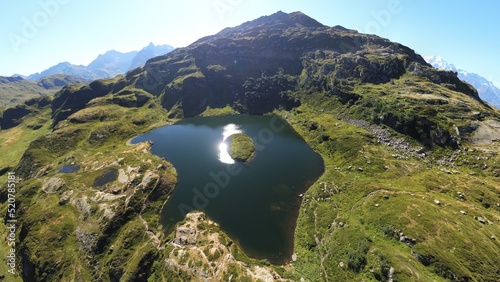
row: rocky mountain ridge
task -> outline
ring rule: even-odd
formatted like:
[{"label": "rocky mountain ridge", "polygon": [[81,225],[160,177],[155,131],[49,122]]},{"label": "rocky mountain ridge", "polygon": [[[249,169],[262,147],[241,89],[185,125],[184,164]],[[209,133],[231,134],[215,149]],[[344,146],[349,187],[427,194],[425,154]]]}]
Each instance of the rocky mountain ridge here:
[{"label": "rocky mountain ridge", "polygon": [[62,62],[39,73],[31,74],[26,78],[30,80],[37,80],[52,74],[65,74],[80,78],[93,80],[103,78],[110,78],[119,75],[144,64],[150,58],[165,54],[174,49],[174,48],[168,45],[160,45],[156,46],[151,43],[139,51],[133,51],[124,53],[112,50],[100,55],[87,66],[79,65],[75,65],[68,62]]}]

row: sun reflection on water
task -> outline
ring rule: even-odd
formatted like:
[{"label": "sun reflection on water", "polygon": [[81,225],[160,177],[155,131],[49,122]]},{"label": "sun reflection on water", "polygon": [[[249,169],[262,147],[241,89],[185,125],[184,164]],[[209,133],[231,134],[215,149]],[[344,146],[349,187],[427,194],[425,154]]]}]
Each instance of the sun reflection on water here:
[{"label": "sun reflection on water", "polygon": [[239,127],[238,125],[233,124],[229,124],[225,126],[224,126],[222,135],[223,139],[221,143],[220,142],[218,146],[219,152],[219,156],[218,154],[219,160],[223,163],[230,164],[234,164],[235,160],[230,156],[229,151],[229,147],[227,143],[225,143],[226,139],[230,136],[238,133],[242,133],[242,131]]}]

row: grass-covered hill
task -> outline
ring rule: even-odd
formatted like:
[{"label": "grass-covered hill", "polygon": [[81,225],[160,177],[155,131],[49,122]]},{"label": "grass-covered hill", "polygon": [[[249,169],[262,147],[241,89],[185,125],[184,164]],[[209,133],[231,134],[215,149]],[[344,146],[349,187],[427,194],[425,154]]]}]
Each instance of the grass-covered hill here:
[{"label": "grass-covered hill", "polygon": [[[17,185],[16,200],[18,227],[16,234],[17,276],[5,275],[6,279],[33,281],[441,281],[497,281],[500,274],[498,255],[500,251],[500,156],[500,113],[480,100],[475,89],[458,79],[455,73],[434,69],[410,48],[373,35],[366,35],[340,27],[327,27],[299,12],[289,14],[278,12],[201,39],[189,46],[150,60],[145,66],[113,79],[95,81],[86,86],[66,86],[52,98],[32,100],[9,112],[23,113],[12,118],[4,112],[1,122],[10,124],[0,131],[0,182],[7,182],[7,172],[14,171],[22,181]],[[268,261],[248,258],[219,227],[202,213],[191,213],[170,235],[163,232],[159,218],[161,207],[174,188],[177,180],[175,168],[165,160],[150,154],[148,143],[127,147],[126,141],[136,135],[186,116],[234,113],[273,114],[283,117],[324,159],[325,172],[304,195],[295,233],[294,254],[286,265],[270,265]],[[6,219],[8,194],[4,184],[0,194],[1,207]],[[77,171],[65,174],[58,171],[64,166],[78,167]],[[0,253],[7,253],[7,244],[0,244]],[[7,265],[1,264],[0,273],[7,273]]]},{"label": "grass-covered hill", "polygon": [[52,96],[65,85],[74,84],[80,84],[82,85],[87,84],[91,81],[85,79],[77,78],[69,75],[57,74],[45,77],[35,81],[24,79],[20,77],[0,77],[0,109],[8,108],[22,103],[27,100],[34,98]]}]

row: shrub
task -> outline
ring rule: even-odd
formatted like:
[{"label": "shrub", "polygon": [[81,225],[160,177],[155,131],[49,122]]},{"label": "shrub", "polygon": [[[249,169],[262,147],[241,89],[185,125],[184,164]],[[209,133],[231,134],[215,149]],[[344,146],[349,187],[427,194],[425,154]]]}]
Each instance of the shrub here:
[{"label": "shrub", "polygon": [[346,252],[345,259],[346,257],[347,266],[349,269],[355,272],[360,272],[364,267],[367,263],[365,253],[360,250],[354,249],[350,249]]}]

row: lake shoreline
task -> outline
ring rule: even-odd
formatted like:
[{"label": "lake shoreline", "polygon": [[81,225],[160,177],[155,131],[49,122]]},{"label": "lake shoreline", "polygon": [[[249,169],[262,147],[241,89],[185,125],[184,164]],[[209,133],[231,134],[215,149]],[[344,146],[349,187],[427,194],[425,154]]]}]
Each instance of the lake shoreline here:
[{"label": "lake shoreline", "polygon": [[[249,257],[266,260],[275,265],[289,264],[294,253],[295,232],[302,202],[300,195],[305,193],[324,173],[324,161],[286,121],[277,116],[258,116],[236,115],[231,116],[186,118],[172,125],[158,128],[132,138],[126,142],[128,146],[147,141],[154,142],[155,146],[152,154],[169,160],[178,172],[179,180],[174,190],[162,207],[160,216],[163,228],[171,233],[188,212],[196,210],[203,212],[218,224],[221,228],[241,249]],[[227,128],[241,131],[255,146],[250,165],[242,161],[229,164],[220,159],[220,145],[228,133]]]}]

